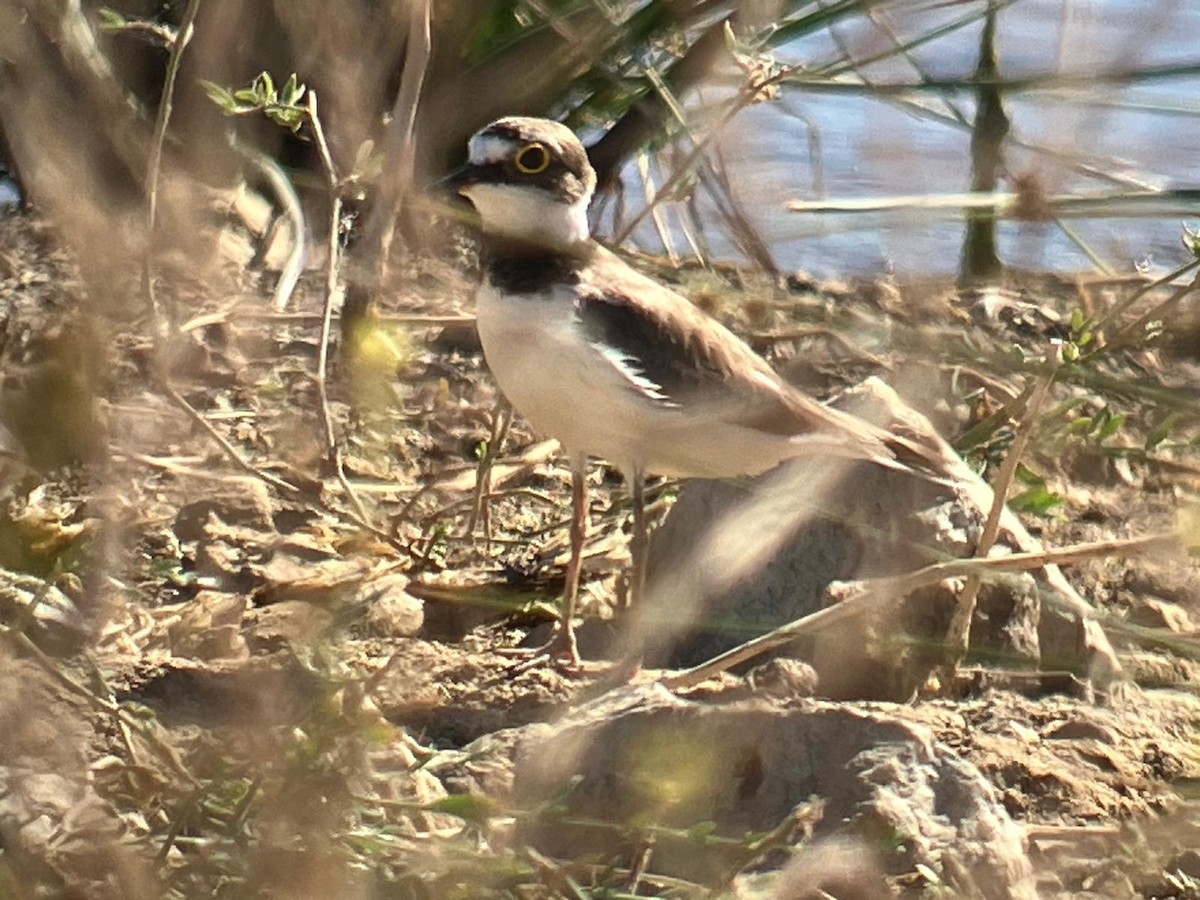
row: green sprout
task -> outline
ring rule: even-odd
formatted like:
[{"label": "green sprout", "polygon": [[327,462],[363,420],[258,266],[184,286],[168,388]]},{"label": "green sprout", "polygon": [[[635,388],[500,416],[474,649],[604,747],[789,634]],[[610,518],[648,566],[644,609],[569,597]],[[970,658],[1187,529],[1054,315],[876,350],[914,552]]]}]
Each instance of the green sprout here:
[{"label": "green sprout", "polygon": [[309,113],[307,105],[302,103],[307,87],[299,82],[296,73],[291,74],[282,87],[278,89],[269,73],[264,71],[253,80],[249,87],[233,90],[210,81],[201,82],[211,100],[229,116],[240,116],[261,113],[280,125],[296,133],[302,127]]}]

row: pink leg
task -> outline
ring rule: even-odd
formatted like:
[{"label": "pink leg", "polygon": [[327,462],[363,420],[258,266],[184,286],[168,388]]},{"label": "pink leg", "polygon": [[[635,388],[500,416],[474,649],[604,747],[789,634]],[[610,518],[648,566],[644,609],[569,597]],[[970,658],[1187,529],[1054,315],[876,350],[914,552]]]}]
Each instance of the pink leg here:
[{"label": "pink leg", "polygon": [[563,658],[569,665],[576,666],[580,663],[576,642],[573,621],[576,610],[582,565],[582,555],[586,536],[588,515],[586,477],[586,455],[571,455],[572,484],[572,517],[570,527],[570,558],[567,566],[562,609],[559,626],[551,647],[553,653]]}]

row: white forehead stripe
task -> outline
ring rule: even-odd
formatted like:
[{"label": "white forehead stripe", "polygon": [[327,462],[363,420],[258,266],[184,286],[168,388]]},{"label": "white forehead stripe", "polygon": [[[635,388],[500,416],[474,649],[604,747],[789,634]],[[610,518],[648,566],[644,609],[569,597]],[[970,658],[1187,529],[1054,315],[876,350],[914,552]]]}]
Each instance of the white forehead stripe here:
[{"label": "white forehead stripe", "polygon": [[474,164],[488,164],[502,161],[510,155],[515,145],[513,140],[493,135],[477,134],[469,140],[469,161]]}]

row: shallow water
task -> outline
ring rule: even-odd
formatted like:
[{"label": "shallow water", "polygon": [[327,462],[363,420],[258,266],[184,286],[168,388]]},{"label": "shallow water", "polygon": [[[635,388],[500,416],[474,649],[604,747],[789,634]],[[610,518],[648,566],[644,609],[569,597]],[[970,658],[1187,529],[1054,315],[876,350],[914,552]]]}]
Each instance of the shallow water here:
[{"label": "shallow water", "polygon": [[[960,212],[938,218],[908,210],[881,214],[793,213],[782,208],[787,200],[837,199],[963,192],[970,185],[969,131],[913,114],[894,102],[859,93],[811,93],[789,86],[778,100],[744,110],[722,134],[721,144],[739,201],[769,243],[779,266],[823,275],[952,272],[957,268],[964,225]],[[1078,173],[1051,156],[1010,146],[1006,162],[1013,173],[1035,172],[1049,194],[1134,190],[1133,183],[1160,188],[1200,187],[1200,75],[1191,75],[1126,86],[1084,81],[1067,89],[1010,94],[1005,98],[1014,138],[1094,164],[1098,170],[1124,178],[1126,185]],[[1081,75],[1177,64],[1200,65],[1200,1],[1181,0],[1020,0],[1000,13],[998,36],[1001,72],[1006,78],[1049,73]],[[1159,217],[1073,219],[1069,224],[1091,251],[1115,271],[1170,269],[1188,258],[1181,244],[1182,224],[1200,225],[1200,209],[1188,220],[1175,209]],[[1016,267],[1069,271],[1094,269],[1086,254],[1057,225],[1003,222],[1000,227],[1000,258]],[[981,27],[978,23],[912,51],[928,77],[966,77],[975,69]],[[914,38],[979,6],[959,3],[940,9],[889,14],[888,23],[901,38]],[[778,62],[820,65],[841,55],[828,31],[793,42],[777,52]],[[837,27],[838,38],[859,60],[888,48],[890,42],[878,26],[861,19]],[[920,78],[910,64],[894,58],[865,68],[862,74],[881,83],[912,83]],[[921,100],[941,112],[951,103],[970,120],[974,115],[973,96],[964,91],[956,95],[921,94]],[[706,231],[716,256],[738,255],[715,226]],[[645,223],[635,233],[638,243],[650,250],[663,249],[654,229]],[[676,249],[685,256],[687,246],[675,230]],[[810,133],[819,141],[819,153],[810,153]]]}]

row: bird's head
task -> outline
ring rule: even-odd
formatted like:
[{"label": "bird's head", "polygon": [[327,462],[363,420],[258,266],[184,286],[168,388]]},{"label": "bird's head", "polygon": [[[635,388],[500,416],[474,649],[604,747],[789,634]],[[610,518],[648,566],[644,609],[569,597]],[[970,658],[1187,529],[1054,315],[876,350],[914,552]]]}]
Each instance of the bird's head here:
[{"label": "bird's head", "polygon": [[446,184],[473,203],[485,233],[554,246],[569,246],[588,238],[587,209],[596,186],[596,176],[581,142],[569,128],[551,120],[523,117],[503,117],[477,132],[470,140],[468,162],[448,178]]}]

